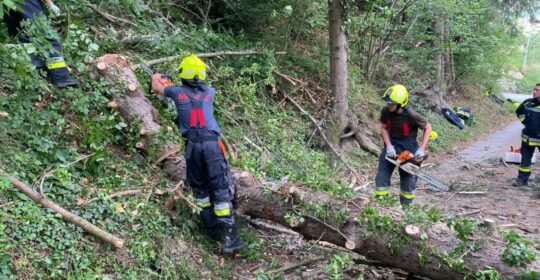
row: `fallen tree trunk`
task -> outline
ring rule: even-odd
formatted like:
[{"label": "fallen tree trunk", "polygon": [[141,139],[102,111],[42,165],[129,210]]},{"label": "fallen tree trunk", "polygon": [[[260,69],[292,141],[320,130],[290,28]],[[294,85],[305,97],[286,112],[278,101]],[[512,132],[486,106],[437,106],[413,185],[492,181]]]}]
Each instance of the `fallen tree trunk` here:
[{"label": "fallen tree trunk", "polygon": [[4,170],[0,169],[0,175],[4,176],[18,189],[25,194],[35,202],[61,215],[63,219],[80,227],[92,235],[106,242],[111,244],[117,248],[122,248],[125,241],[95,226],[84,219],[73,214],[50,200],[49,200],[16,178],[5,172]]},{"label": "fallen tree trunk", "polygon": [[142,87],[131,67],[131,65],[127,58],[116,54],[109,54],[98,58],[95,62],[95,74],[100,78],[105,78],[111,87],[118,88],[109,106],[112,109],[119,110],[123,117],[132,125],[136,124],[140,126],[139,134],[141,138],[137,144],[137,148],[141,149],[151,158],[152,162],[163,164],[164,168],[174,181],[179,181],[185,178],[185,162],[182,155],[177,154],[182,150],[179,144],[175,143],[165,143],[161,141],[163,134],[172,133],[162,128],[159,122],[160,117],[158,112],[148,100]]},{"label": "fallen tree trunk", "polygon": [[[239,184],[237,195],[238,213],[277,222],[288,227],[310,239],[325,241],[350,249],[372,259],[416,274],[434,279],[463,279],[465,275],[484,270],[489,266],[495,268],[504,276],[514,276],[523,269],[509,267],[501,260],[501,255],[504,250],[504,244],[485,238],[479,251],[471,254],[467,251],[461,256],[453,257],[452,252],[460,245],[455,233],[442,222],[423,228],[419,226],[409,237],[405,231],[405,227],[399,217],[404,215],[398,211],[380,206],[376,209],[371,207],[366,199],[358,199],[349,203],[322,193],[317,193],[301,187],[284,186],[271,188],[264,187],[247,172],[236,173]],[[129,122],[140,124],[142,129],[151,129],[152,133],[141,134],[141,141],[145,143],[147,150],[163,151],[160,153],[153,153],[152,160],[161,159],[174,144],[160,142],[161,127],[154,116],[156,112],[144,95],[126,58],[116,55],[105,55],[96,61],[97,72],[110,82],[111,86],[119,86],[123,90],[114,97],[118,104],[118,108]],[[167,173],[176,181],[185,179],[184,162],[182,157],[174,156],[163,159],[163,165]],[[530,269],[540,269],[538,261],[529,266]],[[325,217],[316,217],[314,213],[326,213]],[[128,84],[136,84],[135,90],[127,88]],[[100,67],[100,63],[105,63],[107,67]],[[379,211],[390,213],[383,216]]]},{"label": "fallen tree trunk", "polygon": [[[434,279],[461,279],[492,266],[504,276],[515,276],[524,269],[510,267],[503,262],[501,256],[505,248],[505,244],[484,238],[481,249],[473,254],[464,253],[462,257],[463,269],[459,269],[459,257],[453,258],[450,254],[460,245],[456,232],[439,222],[421,230],[418,226],[401,224],[398,218],[380,213],[372,217],[375,221],[363,218],[362,213],[371,206],[361,199],[355,200],[354,207],[346,207],[344,201],[299,187],[284,186],[274,189],[263,188],[247,171],[236,175],[238,183],[238,213],[245,215],[271,220],[291,228],[309,239],[325,241],[348,248],[366,257],[409,272]],[[328,212],[326,221],[315,217],[311,213],[322,206]],[[537,261],[530,265],[529,269],[536,270],[540,269],[540,263]],[[399,216],[399,212],[381,208],[381,212],[393,213]],[[335,217],[347,213],[346,217],[340,221]],[[385,217],[393,219],[390,225]],[[485,235],[479,231],[474,235]],[[290,216],[297,217],[291,220]]]}]

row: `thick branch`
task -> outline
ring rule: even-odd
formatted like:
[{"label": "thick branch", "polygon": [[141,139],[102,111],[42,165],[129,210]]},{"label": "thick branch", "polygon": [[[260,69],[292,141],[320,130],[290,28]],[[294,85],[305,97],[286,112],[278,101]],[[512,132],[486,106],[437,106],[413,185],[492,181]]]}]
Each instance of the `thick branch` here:
[{"label": "thick branch", "polygon": [[121,23],[129,25],[133,27],[134,27],[138,26],[134,23],[128,20],[120,18],[117,17],[102,11],[98,9],[98,7],[85,1],[84,0],[83,4],[92,9],[92,10],[100,15],[108,21],[112,23],[117,23],[115,24]]},{"label": "thick branch", "polygon": [[[254,55],[258,55],[266,53],[262,51],[250,50],[247,51],[222,51],[210,53],[201,53],[195,54],[201,58],[205,58],[221,56],[233,56]],[[144,62],[146,65],[151,66],[157,64],[174,61],[182,57],[184,55],[175,55],[172,56],[151,60]],[[139,68],[141,64],[132,65],[132,69],[135,70]],[[285,54],[285,52],[276,52],[276,54]]]},{"label": "thick branch", "polygon": [[0,175],[4,176],[18,189],[30,198],[35,202],[61,215],[65,220],[74,224],[80,227],[92,235],[106,242],[111,244],[117,248],[122,248],[124,244],[124,240],[120,239],[105,231],[95,226],[86,220],[75,215],[51,201],[47,199],[31,188],[16,178],[5,172],[4,170],[0,169]]}]

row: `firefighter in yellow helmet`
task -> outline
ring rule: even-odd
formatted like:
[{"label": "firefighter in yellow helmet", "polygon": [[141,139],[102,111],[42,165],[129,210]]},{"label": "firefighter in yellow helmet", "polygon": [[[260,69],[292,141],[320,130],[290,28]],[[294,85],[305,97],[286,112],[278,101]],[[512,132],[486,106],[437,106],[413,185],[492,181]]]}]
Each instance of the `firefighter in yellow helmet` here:
[{"label": "firefighter in yellow helmet", "polygon": [[220,138],[221,130],[213,114],[213,104],[216,93],[215,89],[205,84],[206,76],[206,64],[194,54],[183,59],[179,67],[179,77],[182,84],[177,86],[171,85],[171,81],[164,81],[161,74],[153,74],[152,79],[152,88],[155,93],[162,95],[173,100],[177,109],[179,129],[186,141],[185,155],[186,161],[186,172],[188,184],[194,189],[197,205],[202,209],[200,213],[202,221],[210,236],[216,240],[222,242],[222,252],[231,253],[244,247],[246,243],[237,235],[233,203],[235,191],[233,181],[226,158],[225,147]]},{"label": "firefighter in yellow helmet", "polygon": [[[375,181],[376,185],[375,195],[379,197],[389,196],[390,181],[391,176],[396,166],[384,158],[386,157],[395,158],[402,152],[407,150],[414,153],[415,157],[421,158],[425,156],[425,152],[431,136],[432,128],[426,119],[415,111],[408,105],[409,97],[408,91],[403,85],[397,84],[389,88],[383,95],[383,99],[388,105],[382,109],[380,117],[381,129],[385,146],[379,158],[378,170]],[[410,205],[415,198],[416,184],[416,177],[400,169],[400,201],[402,205]],[[417,141],[418,129],[420,128],[424,131],[420,146]]]}]

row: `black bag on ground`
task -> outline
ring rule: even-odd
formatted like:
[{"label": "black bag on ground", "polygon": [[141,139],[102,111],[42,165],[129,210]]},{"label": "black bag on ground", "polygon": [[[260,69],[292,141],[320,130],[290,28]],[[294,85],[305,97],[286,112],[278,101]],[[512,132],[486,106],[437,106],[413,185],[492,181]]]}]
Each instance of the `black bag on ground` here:
[{"label": "black bag on ground", "polygon": [[456,126],[460,129],[462,130],[465,128],[464,121],[454,112],[451,109],[447,108],[443,108],[442,107],[441,112],[448,121],[452,124]]}]

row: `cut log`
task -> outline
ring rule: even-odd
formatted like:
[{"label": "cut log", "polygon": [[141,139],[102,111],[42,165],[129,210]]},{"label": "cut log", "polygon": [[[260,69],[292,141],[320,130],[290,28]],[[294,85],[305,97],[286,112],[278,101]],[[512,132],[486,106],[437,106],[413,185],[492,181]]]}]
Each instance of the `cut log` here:
[{"label": "cut log", "polygon": [[113,109],[115,109],[119,107],[119,105],[117,101],[113,100],[114,101],[110,101],[108,104],[108,108]]},{"label": "cut log", "polygon": [[492,219],[484,219],[482,226],[486,228],[490,233],[492,233],[496,231],[496,222]]},{"label": "cut log", "polygon": [[[386,215],[395,231],[387,231],[373,226],[374,221],[360,219],[362,213],[367,209],[369,200],[359,198],[354,200],[353,204],[323,193],[314,192],[302,186],[264,186],[248,172],[238,172],[234,175],[237,180],[237,213],[244,215],[269,220],[290,228],[309,239],[327,242],[347,248],[368,258],[415,274],[433,279],[462,279],[469,273],[485,270],[487,266],[495,268],[503,276],[514,276],[526,269],[508,267],[502,260],[501,256],[505,248],[503,244],[485,239],[479,251],[475,252],[475,257],[470,254],[463,255],[464,269],[460,270],[454,267],[445,256],[461,245],[456,233],[441,222],[422,228],[423,233],[429,238],[418,240],[409,237],[409,242],[402,242],[405,226],[396,217],[404,216],[401,212],[380,206],[375,210],[389,212],[396,215]],[[143,136],[148,144],[147,150],[167,151],[172,144],[159,142],[157,135],[165,130],[150,116],[156,112],[139,87],[136,94],[119,94],[113,98],[120,100],[119,111],[131,122],[138,123],[149,132]],[[124,86],[135,78],[127,60],[116,55],[107,55],[98,59],[96,63],[107,61],[109,70],[104,77],[114,86]],[[163,167],[174,181],[185,180],[185,165],[183,156],[172,156],[163,161]],[[325,217],[316,217],[312,207],[324,207]],[[526,267],[533,270],[540,270],[540,260]],[[154,163],[160,157],[153,156]],[[481,236],[481,232],[476,232],[474,236]],[[132,102],[136,97],[139,102]]]},{"label": "cut log", "polygon": [[421,233],[420,228],[414,225],[407,225],[405,228],[405,233],[409,236],[415,240],[419,240],[420,238]]},{"label": "cut log", "polygon": [[[119,110],[123,117],[131,124],[137,123],[140,127],[140,135],[141,139],[136,143],[136,147],[145,151],[148,156],[155,162],[160,162],[171,176],[173,180],[178,181],[185,177],[185,164],[183,157],[172,151],[177,151],[180,145],[176,143],[162,143],[159,136],[163,134],[173,132],[162,128],[159,122],[159,113],[152,105],[146,96],[135,74],[131,68],[131,64],[126,57],[115,54],[107,54],[97,59],[94,64],[96,69],[94,72],[97,78],[104,78],[110,86],[118,89],[112,99],[113,107]],[[171,155],[166,158],[160,158],[164,155]]]},{"label": "cut log", "polygon": [[139,85],[132,83],[134,84],[128,84],[127,86],[127,90],[130,92],[135,92],[137,90],[138,86]]}]

